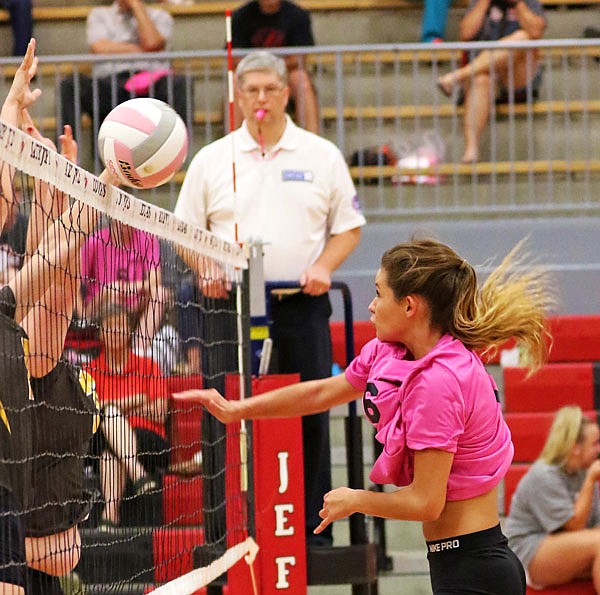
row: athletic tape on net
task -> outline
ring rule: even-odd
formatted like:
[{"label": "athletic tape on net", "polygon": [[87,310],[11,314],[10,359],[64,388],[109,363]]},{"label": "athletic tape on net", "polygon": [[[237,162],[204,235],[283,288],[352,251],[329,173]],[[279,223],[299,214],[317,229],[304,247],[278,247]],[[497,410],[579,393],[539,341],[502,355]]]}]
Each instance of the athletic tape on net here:
[{"label": "athletic tape on net", "polygon": [[189,595],[198,589],[207,585],[226,572],[245,556],[247,562],[251,564],[254,560],[257,554],[259,547],[253,539],[250,537],[244,541],[230,548],[219,558],[206,567],[193,570],[186,574],[171,581],[152,591],[152,595]]},{"label": "athletic tape on net", "polygon": [[154,234],[221,262],[240,269],[247,269],[247,262],[242,249],[238,245],[222,240],[209,232],[177,218],[173,213],[139,199],[120,189],[105,183],[89,172],[73,163],[22,131],[0,120],[0,165],[4,162],[33,177],[42,180],[86,204],[124,223]]}]

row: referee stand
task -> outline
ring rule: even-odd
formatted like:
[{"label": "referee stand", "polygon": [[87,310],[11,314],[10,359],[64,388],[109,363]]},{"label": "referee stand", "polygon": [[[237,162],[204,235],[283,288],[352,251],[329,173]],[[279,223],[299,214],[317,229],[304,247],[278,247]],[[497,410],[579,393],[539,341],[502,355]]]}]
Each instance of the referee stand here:
[{"label": "referee stand", "polygon": [[[309,548],[302,544],[301,550],[297,552],[298,557],[306,556],[306,585],[351,585],[352,595],[376,595],[378,591],[377,577],[379,554],[377,544],[369,543],[365,515],[354,514],[349,517],[349,545]],[[258,375],[257,382],[269,382],[269,376],[261,376],[258,371],[265,372],[268,368],[263,359],[263,345],[269,334],[270,319],[268,305],[272,291],[300,290],[299,283],[283,282],[264,282],[262,271],[262,249],[259,244],[251,248],[252,256],[249,269],[250,278],[251,326],[250,334],[254,339],[251,343],[252,370]],[[363,468],[363,448],[361,419],[357,414],[357,405],[354,401],[348,404],[348,411],[345,420],[345,434],[347,486],[354,489],[364,489]],[[352,299],[348,286],[341,282],[332,282],[331,290],[340,292],[343,300],[347,365],[354,357],[354,341]],[[284,432],[279,426],[276,431],[263,433],[264,439],[279,442]],[[297,418],[297,448],[302,451],[301,419]],[[263,474],[254,473],[258,479],[255,484],[256,499],[260,499],[260,482],[264,480]],[[260,517],[260,505],[257,501],[255,522],[258,529],[263,522]],[[253,440],[255,450],[259,441],[256,431],[257,422],[253,422]],[[304,510],[296,527],[304,535]],[[264,584],[261,593],[271,593],[269,585]],[[295,504],[304,508],[303,497]],[[281,585],[271,592],[281,593]],[[274,550],[278,551],[277,543],[273,543]],[[302,471],[303,465],[301,460],[298,468]],[[254,457],[255,464],[262,459]],[[279,382],[288,383],[283,378]],[[281,420],[276,420],[279,425]]]}]

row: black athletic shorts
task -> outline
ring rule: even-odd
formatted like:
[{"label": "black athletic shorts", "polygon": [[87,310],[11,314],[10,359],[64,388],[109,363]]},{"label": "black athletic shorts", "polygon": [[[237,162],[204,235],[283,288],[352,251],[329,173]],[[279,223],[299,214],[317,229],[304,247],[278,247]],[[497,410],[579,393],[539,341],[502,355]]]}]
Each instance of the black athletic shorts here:
[{"label": "black athletic shorts", "polygon": [[7,583],[25,587],[25,570],[26,566],[25,539],[22,517],[15,500],[10,491],[0,487],[0,583]]},{"label": "black athletic shorts", "polygon": [[427,543],[431,582],[434,595],[525,595],[526,589],[525,572],[518,558],[510,549],[506,538],[502,533],[499,524],[495,527],[477,532]]}]

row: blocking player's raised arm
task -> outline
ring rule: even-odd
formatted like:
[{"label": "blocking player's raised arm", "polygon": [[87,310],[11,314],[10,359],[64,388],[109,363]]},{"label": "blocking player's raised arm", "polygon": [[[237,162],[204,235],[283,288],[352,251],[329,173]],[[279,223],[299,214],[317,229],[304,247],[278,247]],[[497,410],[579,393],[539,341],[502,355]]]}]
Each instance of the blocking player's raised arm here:
[{"label": "blocking player's raised arm", "polygon": [[[22,110],[26,109],[36,101],[41,95],[41,89],[31,90],[30,84],[37,71],[37,58],[35,54],[35,41],[33,38],[29,43],[26,53],[16,73],[8,93],[0,110],[0,121],[18,127],[21,123]],[[0,228],[4,227],[14,196],[13,184],[14,170],[0,159],[0,207]]]}]

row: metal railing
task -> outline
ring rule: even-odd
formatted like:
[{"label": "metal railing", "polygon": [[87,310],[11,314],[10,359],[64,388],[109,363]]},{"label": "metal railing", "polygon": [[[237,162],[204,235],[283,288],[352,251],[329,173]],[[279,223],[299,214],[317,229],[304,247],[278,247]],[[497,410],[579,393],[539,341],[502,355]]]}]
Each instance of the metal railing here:
[{"label": "metal railing", "polygon": [[[323,46],[277,50],[282,55],[298,53],[310,69],[320,102],[321,134],[335,142],[346,157],[354,163],[351,169],[366,216],[373,220],[395,217],[437,217],[476,215],[500,216],[539,213],[579,213],[599,210],[594,185],[600,178],[600,40],[570,39],[498,44],[488,42],[429,44],[395,44],[359,46]],[[437,89],[437,77],[460,66],[464,52],[509,48],[511,52],[526,50],[533,80],[533,55],[537,51],[543,75],[539,87],[528,85],[519,98],[509,73],[507,102],[493,108],[483,136],[480,162],[461,164],[463,107],[458,103],[458,93],[449,99]],[[155,54],[156,59],[171,60],[177,73],[185,77],[188,102],[186,117],[191,136],[190,158],[199,148],[224,134],[229,129],[226,119],[226,63],[224,51],[190,51]],[[40,56],[41,69],[36,81],[45,93],[33,112],[43,131],[52,137],[57,135],[61,78],[85,72],[96,62],[107,61],[106,55]],[[83,166],[99,172],[100,164],[90,141],[97,135],[98,122],[78,119],[74,126],[82,147]],[[179,189],[176,183],[167,188],[153,191],[150,199],[168,208],[173,207]],[[0,68],[16,64],[13,58],[1,58]],[[5,93],[9,78],[0,81],[0,93]],[[124,57],[115,55],[107,60],[119,62]],[[385,145],[392,150],[386,154],[381,148]]]}]

